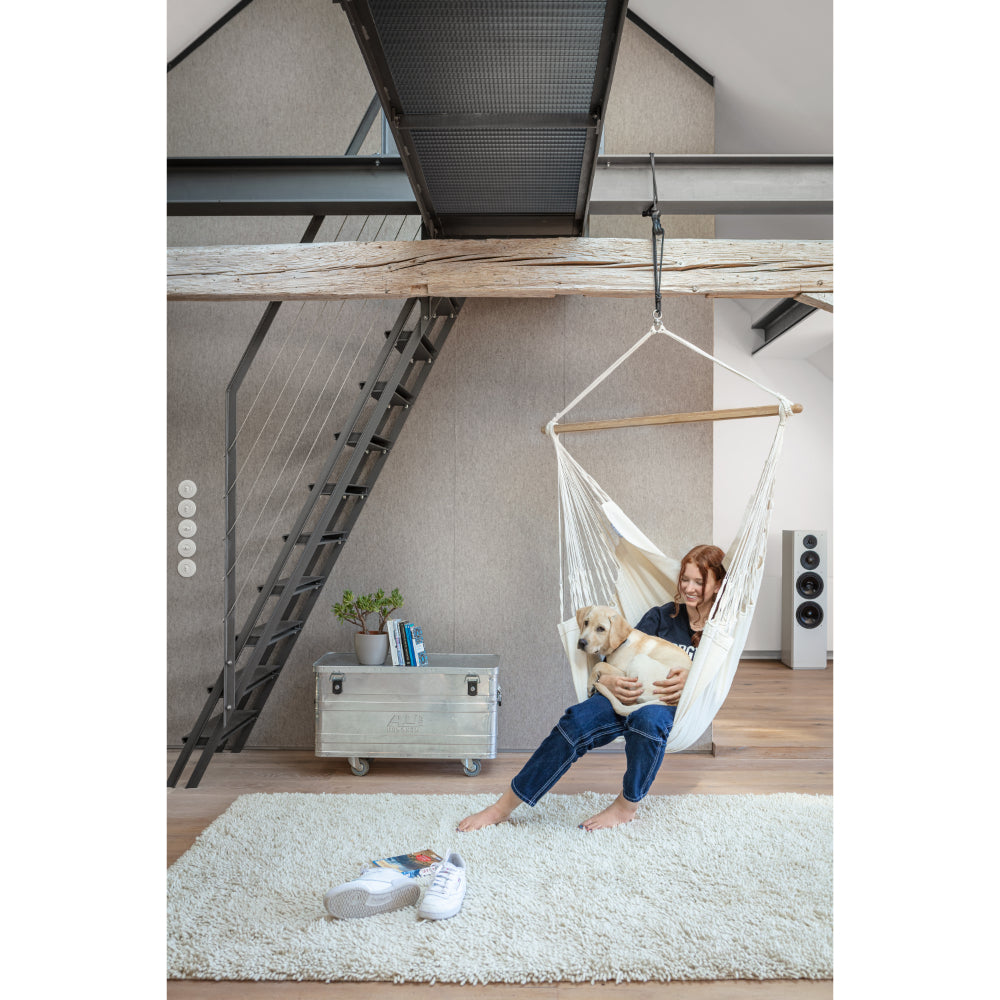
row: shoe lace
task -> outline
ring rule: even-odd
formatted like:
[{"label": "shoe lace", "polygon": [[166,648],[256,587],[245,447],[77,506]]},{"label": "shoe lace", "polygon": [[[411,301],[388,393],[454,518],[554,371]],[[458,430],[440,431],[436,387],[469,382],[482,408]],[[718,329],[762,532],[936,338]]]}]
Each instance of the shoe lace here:
[{"label": "shoe lace", "polygon": [[435,868],[433,881],[426,892],[441,895],[447,895],[451,890],[452,885],[459,881],[459,871],[457,867],[443,860],[430,867]]}]

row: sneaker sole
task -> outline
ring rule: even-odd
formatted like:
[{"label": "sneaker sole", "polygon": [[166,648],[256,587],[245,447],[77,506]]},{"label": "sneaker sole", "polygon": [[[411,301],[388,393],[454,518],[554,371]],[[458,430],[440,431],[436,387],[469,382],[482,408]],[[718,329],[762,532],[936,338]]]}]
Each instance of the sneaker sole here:
[{"label": "sneaker sole", "polygon": [[356,888],[327,894],[324,900],[327,911],[330,915],[341,919],[360,918],[391,911],[415,904],[420,896],[420,885],[413,884],[400,886],[383,893],[373,894],[364,889]]},{"label": "sneaker sole", "polygon": [[418,910],[418,917],[424,919],[438,920],[443,919],[449,919],[460,913],[464,899],[455,908],[447,912],[437,912],[437,913],[426,911],[422,908]]}]

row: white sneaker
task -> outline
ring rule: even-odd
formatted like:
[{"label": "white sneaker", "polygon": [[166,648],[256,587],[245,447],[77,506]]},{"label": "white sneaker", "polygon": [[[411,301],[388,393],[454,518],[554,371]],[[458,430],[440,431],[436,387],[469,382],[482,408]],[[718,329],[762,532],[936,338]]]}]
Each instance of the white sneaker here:
[{"label": "white sneaker", "polygon": [[356,879],[328,890],[324,897],[324,904],[329,914],[342,919],[364,917],[394,910],[417,903],[420,893],[420,885],[416,880],[391,869],[375,867],[366,870]]},{"label": "white sneaker", "polygon": [[427,919],[445,919],[456,915],[462,906],[466,889],[466,867],[463,858],[456,852],[450,851],[438,866],[432,882],[425,892],[418,910],[418,916]]}]

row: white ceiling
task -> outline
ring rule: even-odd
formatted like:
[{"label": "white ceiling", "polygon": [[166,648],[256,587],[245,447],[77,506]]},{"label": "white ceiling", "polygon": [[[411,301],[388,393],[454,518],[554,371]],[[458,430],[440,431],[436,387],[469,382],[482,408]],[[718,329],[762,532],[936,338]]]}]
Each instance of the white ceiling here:
[{"label": "white ceiling", "polygon": [[[715,77],[715,152],[720,153],[833,153],[833,0],[631,0],[629,9]],[[831,239],[833,221],[831,216],[720,216],[715,220],[718,237],[753,239]],[[167,59],[173,58],[231,8],[237,0],[167,0]],[[812,361],[823,371],[832,341],[832,316],[817,312],[773,343],[765,352],[768,357],[797,357]],[[743,300],[749,314],[757,316],[766,302]]]}]

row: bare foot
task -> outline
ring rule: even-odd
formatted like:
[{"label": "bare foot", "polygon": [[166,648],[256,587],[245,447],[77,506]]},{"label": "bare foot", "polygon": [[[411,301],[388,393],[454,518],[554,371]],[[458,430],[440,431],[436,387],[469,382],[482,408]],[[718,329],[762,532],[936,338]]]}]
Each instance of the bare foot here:
[{"label": "bare foot", "polygon": [[637,813],[638,803],[631,802],[619,794],[615,801],[607,808],[584,822],[580,825],[583,830],[590,831],[611,828],[632,821]]},{"label": "bare foot", "polygon": [[496,803],[479,812],[469,816],[459,822],[457,830],[461,832],[467,832],[504,822],[518,805],[520,805],[522,800],[514,794],[512,790],[508,788]]}]

